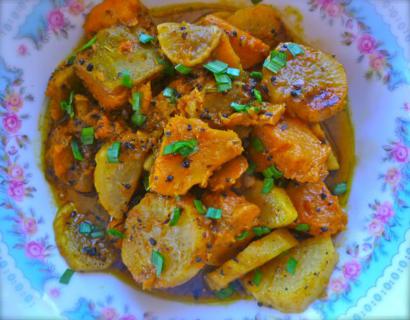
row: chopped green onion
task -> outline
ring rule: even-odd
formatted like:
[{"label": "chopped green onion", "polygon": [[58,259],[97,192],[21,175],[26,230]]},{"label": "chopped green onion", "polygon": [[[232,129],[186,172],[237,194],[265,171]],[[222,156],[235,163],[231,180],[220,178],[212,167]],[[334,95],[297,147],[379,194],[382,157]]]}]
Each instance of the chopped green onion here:
[{"label": "chopped green onion", "polygon": [[82,128],[81,135],[81,141],[83,145],[89,145],[93,144],[94,140],[94,128],[92,127],[84,127],[86,128]]},{"label": "chopped green onion", "polygon": [[253,227],[252,229],[256,236],[260,237],[261,236],[269,233],[273,230],[271,228],[264,226],[256,226],[258,227]]},{"label": "chopped green onion", "polygon": [[241,241],[245,239],[249,236],[249,232],[246,230],[245,230],[237,236],[234,238],[238,241]]},{"label": "chopped green onion", "polygon": [[296,271],[297,263],[298,263],[296,259],[292,257],[289,259],[286,264],[286,271],[291,274],[294,275]]},{"label": "chopped green onion", "polygon": [[221,84],[231,84],[232,82],[231,78],[226,74],[214,74],[215,79],[218,85]]},{"label": "chopped green onion", "polygon": [[61,277],[60,276],[59,283],[64,284],[68,284],[70,281],[74,273],[75,272],[71,269],[67,268]]},{"label": "chopped green onion", "polygon": [[156,270],[156,274],[158,278],[161,274],[164,268],[164,257],[159,251],[155,250],[153,252],[152,250],[151,261],[151,262],[154,266]]},{"label": "chopped green onion", "polygon": [[253,89],[253,92],[252,90],[254,97],[255,95],[256,100],[260,102],[263,102],[263,100],[261,92],[257,89]]},{"label": "chopped green onion", "polygon": [[205,217],[212,219],[218,220],[216,219],[221,219],[222,215],[222,209],[218,209],[211,207],[210,206],[207,210]]},{"label": "chopped green onion", "polygon": [[282,68],[286,66],[286,55],[285,53],[273,50],[270,55],[265,61],[263,65],[265,68],[275,73],[279,72]]},{"label": "chopped green onion", "polygon": [[150,35],[145,33],[141,33],[139,36],[139,42],[145,44],[152,42],[155,38],[154,37]]},{"label": "chopped green onion", "polygon": [[294,43],[287,43],[287,48],[288,50],[292,55],[294,57],[301,54],[304,54],[304,51],[298,44]]},{"label": "chopped green onion", "polygon": [[115,142],[108,148],[107,153],[107,159],[109,163],[117,163],[119,162],[119,158],[121,146],[121,142]]},{"label": "chopped green onion", "polygon": [[220,299],[224,299],[228,298],[233,295],[235,291],[233,287],[232,286],[228,286],[228,287],[222,289],[214,292],[215,296]]},{"label": "chopped green onion", "polygon": [[101,230],[96,230],[90,233],[90,237],[96,239],[96,238],[100,238],[104,237],[104,232]]},{"label": "chopped green onion", "polygon": [[128,70],[124,70],[126,71],[121,72],[121,81],[122,85],[128,88],[132,88],[133,83],[131,77],[130,72]]},{"label": "chopped green onion", "polygon": [[179,219],[181,215],[181,208],[177,207],[178,208],[174,208],[170,219],[169,225],[171,226],[175,226],[178,222]]},{"label": "chopped green onion", "polygon": [[60,107],[71,117],[69,118],[74,118],[75,113],[74,112],[73,104],[74,92],[72,91],[71,90],[68,101],[66,100],[60,102]]},{"label": "chopped green onion", "polygon": [[342,195],[346,193],[347,191],[347,184],[346,182],[342,182],[335,185],[332,190],[333,195]]},{"label": "chopped green onion", "polygon": [[76,160],[80,161],[84,160],[84,158],[82,154],[77,141],[76,140],[72,140],[71,143],[71,147],[73,155]]},{"label": "chopped green onion", "polygon": [[81,222],[79,225],[78,230],[80,234],[90,234],[92,231],[94,227],[94,226],[87,222]]},{"label": "chopped green onion", "polygon": [[237,112],[247,112],[247,111],[250,107],[249,105],[245,104],[241,104],[234,102],[233,101],[230,105],[230,107],[234,109]]},{"label": "chopped green onion", "polygon": [[159,58],[157,59],[157,63],[163,66],[164,68],[163,73],[164,71],[164,74],[170,77],[174,76],[175,74],[175,70],[173,64],[168,61],[167,59]]},{"label": "chopped green onion", "polygon": [[258,4],[264,0],[251,0],[252,3],[256,5],[257,4]]},{"label": "chopped green onion", "polygon": [[256,166],[255,162],[254,162],[251,160],[250,159],[248,167],[246,171],[247,174],[253,174],[256,168]]},{"label": "chopped green onion", "polygon": [[260,286],[259,285],[261,282],[263,274],[261,270],[260,269],[256,269],[253,273],[252,280],[252,284],[256,286]]},{"label": "chopped green onion", "polygon": [[254,78],[255,79],[260,80],[264,77],[263,76],[262,72],[257,71],[253,71],[250,73],[250,77]]},{"label": "chopped green onion", "polygon": [[175,154],[173,155],[179,154],[185,157],[197,151],[198,149],[198,144],[197,140],[193,139],[189,140],[182,140],[174,142],[165,146],[162,154],[164,155]]},{"label": "chopped green onion", "polygon": [[67,63],[68,65],[72,65],[74,62],[76,58],[76,57],[75,53],[74,55],[72,55],[67,59]]},{"label": "chopped green onion", "polygon": [[257,137],[252,137],[251,140],[251,144],[252,146],[256,151],[261,153],[265,151],[265,148],[261,140]]},{"label": "chopped green onion", "polygon": [[297,226],[296,224],[295,230],[301,232],[308,232],[310,230],[310,226],[307,224],[298,224]]},{"label": "chopped green onion", "polygon": [[270,192],[273,188],[274,184],[274,179],[272,178],[265,178],[263,182],[263,186],[261,192],[261,193],[266,194]]},{"label": "chopped green onion", "polygon": [[230,76],[231,77],[239,77],[240,75],[240,70],[236,68],[229,68],[226,70],[226,74]]},{"label": "chopped green onion", "polygon": [[227,64],[223,62],[218,60],[213,60],[215,61],[211,61],[203,65],[204,68],[215,74],[224,72],[228,69],[228,65]]},{"label": "chopped green onion", "polygon": [[140,92],[133,92],[132,95],[131,102],[132,106],[132,110],[138,112],[142,111],[141,110],[141,106],[143,98],[143,94]]},{"label": "chopped green onion", "polygon": [[95,36],[92,38],[86,43],[76,51],[76,53],[80,52],[89,48],[93,45],[94,45],[97,39],[97,36]]},{"label": "chopped green onion", "polygon": [[277,169],[273,164],[272,166],[271,166],[267,168],[263,171],[263,174],[265,178],[271,178],[278,179],[282,177],[283,175],[283,173]]},{"label": "chopped green onion", "polygon": [[194,200],[193,201],[194,205],[199,214],[204,215],[206,213],[206,209],[201,200],[197,199],[196,199]]},{"label": "chopped green onion", "polygon": [[145,122],[147,118],[145,115],[135,112],[132,116],[131,120],[134,125],[138,127],[141,127]]},{"label": "chopped green onion", "polygon": [[166,87],[163,91],[163,96],[167,98],[172,103],[176,103],[176,90],[172,88],[168,87]]},{"label": "chopped green onion", "polygon": [[182,64],[178,64],[175,66],[175,70],[184,75],[187,75],[192,72],[192,68],[186,66]]},{"label": "chopped green onion", "polygon": [[221,83],[219,84],[218,82],[217,87],[217,91],[220,92],[224,92],[228,91],[232,89],[232,83]]},{"label": "chopped green onion", "polygon": [[109,228],[111,229],[107,229],[107,234],[108,234],[114,237],[123,239],[125,237],[124,233],[116,229],[115,229]]}]

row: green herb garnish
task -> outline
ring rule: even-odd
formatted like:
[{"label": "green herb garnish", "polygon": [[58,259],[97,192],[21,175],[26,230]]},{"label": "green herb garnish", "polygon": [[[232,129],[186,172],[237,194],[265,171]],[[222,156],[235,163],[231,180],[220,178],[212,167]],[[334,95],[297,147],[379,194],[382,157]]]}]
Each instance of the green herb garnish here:
[{"label": "green herb garnish", "polygon": [[131,100],[132,110],[136,112],[141,112],[141,107],[143,98],[143,94],[140,92],[134,92],[133,91]]},{"label": "green herb garnish", "polygon": [[249,232],[246,230],[245,230],[242,232],[237,236],[234,238],[238,241],[241,241],[245,239],[249,236]]},{"label": "green herb garnish", "polygon": [[74,92],[72,91],[71,90],[68,100],[64,100],[60,102],[60,107],[71,117],[69,118],[74,118],[75,112],[74,114],[73,100],[74,96]]},{"label": "green herb garnish", "polygon": [[263,98],[261,92],[259,90],[255,89],[252,90],[253,94],[258,102],[263,102]]},{"label": "green herb garnish", "polygon": [[271,228],[264,226],[256,226],[258,227],[253,227],[252,230],[255,234],[255,235],[259,237],[266,234],[270,233],[272,230]]},{"label": "green herb garnish", "polygon": [[192,68],[186,66],[182,64],[178,64],[175,66],[175,70],[184,75],[187,75],[192,72]]},{"label": "green herb garnish", "polygon": [[60,278],[59,281],[59,283],[64,284],[68,284],[70,281],[74,273],[75,272],[71,269],[67,268]]},{"label": "green herb garnish", "polygon": [[265,151],[265,148],[262,141],[257,137],[252,137],[251,140],[251,144],[252,146],[256,151],[261,153]]},{"label": "green herb garnish", "polygon": [[214,207],[209,207],[207,210],[205,217],[216,220],[221,219],[222,215],[222,209],[212,208]]},{"label": "green herb garnish", "polygon": [[224,299],[228,298],[233,295],[235,291],[233,287],[232,286],[228,286],[228,287],[222,289],[214,292],[215,296],[220,299]]},{"label": "green herb garnish", "polygon": [[298,224],[297,226],[296,224],[295,230],[301,232],[308,232],[310,230],[310,226],[307,224]]},{"label": "green herb garnish", "polygon": [[143,183],[145,191],[149,191],[150,190],[149,185],[149,175],[147,175],[149,174],[145,175],[143,179]]},{"label": "green herb garnish", "polygon": [[251,0],[252,3],[256,5],[257,4],[258,4],[264,0]]},{"label": "green herb garnish", "polygon": [[164,74],[170,77],[174,76],[175,74],[175,70],[173,64],[168,61],[167,59],[159,58],[157,59],[157,63],[163,66],[164,68],[163,73],[164,71]]},{"label": "green herb garnish", "polygon": [[197,140],[193,139],[189,140],[182,140],[174,142],[165,146],[162,154],[164,155],[175,154],[173,155],[179,154],[185,157],[197,151],[198,149],[198,144]]},{"label": "green herb garnish", "polygon": [[253,174],[256,168],[256,166],[255,161],[254,163],[251,159],[248,163],[249,164],[247,169],[246,172],[248,174]]},{"label": "green herb garnish", "polygon": [[231,77],[239,77],[240,75],[240,70],[236,68],[229,68],[226,70],[226,74]]},{"label": "green herb garnish", "polygon": [[274,165],[272,165],[263,171],[263,174],[265,178],[271,178],[278,179],[282,177],[283,175],[283,173],[277,169]]},{"label": "green herb garnish", "polygon": [[292,55],[294,57],[301,54],[304,54],[304,51],[298,44],[294,43],[287,43],[286,45],[288,50]]},{"label": "green herb garnish", "polygon": [[104,236],[104,232],[101,230],[95,229],[97,230],[93,231],[89,234],[90,237],[94,239],[99,238],[105,237]]},{"label": "green herb garnish", "polygon": [[265,61],[263,65],[265,68],[275,73],[279,72],[282,68],[286,66],[286,55],[285,53],[273,50],[270,55]]},{"label": "green herb garnish", "polygon": [[124,233],[116,229],[115,229],[109,228],[111,229],[107,229],[106,233],[114,237],[123,239],[125,237]]},{"label": "green herb garnish", "polygon": [[176,103],[176,90],[170,87],[166,87],[162,92],[164,97],[168,98],[168,100],[172,103]]},{"label": "green herb garnish", "polygon": [[263,76],[262,72],[257,71],[253,71],[250,73],[250,77],[254,78],[255,79],[260,80],[264,77]]},{"label": "green herb garnish", "polygon": [[295,258],[291,257],[292,258],[289,258],[286,264],[286,271],[291,274],[293,275],[295,274],[298,262],[297,261]]},{"label": "green herb garnish", "polygon": [[82,128],[81,133],[81,141],[83,145],[90,145],[94,143],[94,128],[92,127],[85,127],[87,128]]},{"label": "green herb garnish", "polygon": [[91,47],[93,46],[91,45],[94,45],[97,39],[97,36],[95,36],[92,38],[86,43],[75,52],[78,53]]},{"label": "green herb garnish", "polygon": [[204,215],[206,213],[206,209],[201,200],[197,199],[196,199],[194,200],[193,201],[194,205],[199,214]]},{"label": "green herb garnish", "polygon": [[177,207],[175,208],[174,208],[172,213],[171,216],[169,224],[171,226],[175,226],[177,223],[181,215],[182,209],[178,207]]},{"label": "green herb garnish", "polygon": [[107,159],[109,163],[117,163],[119,162],[119,158],[121,146],[121,142],[114,142],[107,150]]},{"label": "green herb garnish", "polygon": [[274,184],[274,179],[272,178],[266,178],[263,180],[263,184],[262,188],[261,193],[266,194],[270,192],[273,188]]},{"label": "green herb garnish", "polygon": [[335,185],[332,190],[332,194],[337,196],[345,194],[347,191],[347,184],[346,182],[342,182]]},{"label": "green herb garnish", "polygon": [[140,33],[139,38],[139,42],[145,44],[152,42],[155,38],[152,36],[148,34],[144,33]]},{"label": "green herb garnish", "polygon": [[78,230],[80,234],[87,234],[87,235],[91,233],[94,228],[94,226],[87,222],[81,222],[78,227]]},{"label": "green herb garnish", "polygon": [[234,109],[237,112],[247,112],[250,107],[250,105],[245,104],[241,104],[234,102],[233,101],[230,105],[230,107]]},{"label": "green herb garnish", "polygon": [[135,112],[132,116],[131,119],[132,122],[135,126],[140,127],[144,124],[147,118],[145,115]]},{"label": "green herb garnish", "polygon": [[215,74],[225,73],[228,68],[228,64],[218,60],[213,60],[215,61],[211,61],[203,65],[204,68]]},{"label": "green herb garnish", "polygon": [[164,257],[159,251],[155,250],[153,252],[152,250],[151,261],[151,262],[154,266],[156,270],[156,274],[158,278],[160,276],[164,268],[164,261],[165,261]]},{"label": "green herb garnish", "polygon": [[261,270],[260,269],[256,269],[253,273],[252,280],[251,280],[253,285],[258,286],[261,282],[263,274]]},{"label": "green herb garnish", "polygon": [[82,154],[77,141],[76,140],[72,140],[71,143],[71,147],[73,155],[75,159],[76,160],[80,161],[84,160],[84,158]]},{"label": "green herb garnish", "polygon": [[126,71],[121,72],[121,82],[124,87],[128,88],[132,88],[133,83],[132,81],[130,72],[128,70],[124,70]]}]

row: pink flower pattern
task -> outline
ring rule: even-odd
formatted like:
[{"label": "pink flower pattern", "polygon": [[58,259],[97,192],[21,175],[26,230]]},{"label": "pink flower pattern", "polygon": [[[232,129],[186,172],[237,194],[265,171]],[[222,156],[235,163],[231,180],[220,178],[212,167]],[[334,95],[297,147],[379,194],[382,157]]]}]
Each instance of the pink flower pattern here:
[{"label": "pink flower pattern", "polygon": [[4,100],[4,104],[7,110],[8,110],[12,112],[17,112],[22,108],[23,104],[23,99],[20,93],[15,92],[11,92],[7,94]]},{"label": "pink flower pattern", "polygon": [[358,261],[354,260],[347,262],[343,267],[343,274],[346,279],[353,279],[357,278],[360,274],[361,270],[361,265]]},{"label": "pink flower pattern", "polygon": [[363,34],[357,41],[357,45],[358,49],[361,54],[372,54],[376,47],[376,41],[373,36],[372,36],[369,34]]},{"label": "pink flower pattern", "polygon": [[377,210],[375,216],[377,219],[383,223],[387,223],[391,217],[392,218],[394,215],[394,213],[393,208],[391,203],[386,201],[387,202],[385,202],[377,207]]},{"label": "pink flower pattern", "polygon": [[31,217],[27,217],[29,218],[24,218],[22,221],[22,229],[25,234],[30,236],[34,235],[37,231],[37,220]]},{"label": "pink flower pattern", "polygon": [[29,241],[25,246],[25,252],[28,258],[42,260],[46,257],[46,250],[43,244],[39,242],[35,241]]},{"label": "pink flower pattern", "polygon": [[384,178],[385,182],[391,186],[393,188],[397,187],[401,179],[401,173],[399,169],[395,167],[388,169],[388,170],[384,176]]},{"label": "pink flower pattern", "polygon": [[369,224],[368,226],[368,230],[370,234],[376,237],[379,237],[383,235],[384,231],[384,224],[378,219],[373,219]]},{"label": "pink flower pattern", "polygon": [[117,319],[117,312],[114,308],[110,307],[105,307],[101,312],[101,318],[104,320],[113,320]]},{"label": "pink flower pattern", "polygon": [[333,278],[330,280],[329,287],[329,288],[333,293],[338,294],[344,293],[348,288],[348,284],[346,282],[343,278]]},{"label": "pink flower pattern", "polygon": [[13,180],[9,182],[8,189],[8,195],[15,200],[20,202],[21,201],[24,199],[25,193],[25,187],[23,181]]},{"label": "pink flower pattern", "polygon": [[59,31],[63,28],[65,24],[65,20],[64,15],[59,9],[55,9],[51,11],[50,11],[47,18],[48,25],[51,30],[55,31]]},{"label": "pink flower pattern", "polygon": [[15,133],[18,132],[21,127],[22,124],[20,119],[17,114],[13,113],[9,113],[4,116],[2,121],[3,125],[3,126],[7,131],[11,133]]},{"label": "pink flower pattern", "polygon": [[17,53],[21,56],[26,56],[28,53],[28,49],[26,45],[24,44],[20,44],[22,45],[19,45],[17,49]]},{"label": "pink flower pattern", "polygon": [[82,0],[70,0],[68,4],[69,12],[74,15],[78,15],[82,13],[85,9],[84,1]]}]

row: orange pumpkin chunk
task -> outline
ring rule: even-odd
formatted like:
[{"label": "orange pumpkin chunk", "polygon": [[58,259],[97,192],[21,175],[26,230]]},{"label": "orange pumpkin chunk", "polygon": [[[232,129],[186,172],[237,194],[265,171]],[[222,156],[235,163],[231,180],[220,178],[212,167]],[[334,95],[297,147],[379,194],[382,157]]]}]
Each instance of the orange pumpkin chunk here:
[{"label": "orange pumpkin chunk", "polygon": [[[188,119],[180,116],[176,116],[168,122],[158,155],[154,163],[150,178],[150,187],[152,191],[165,195],[181,195],[186,194],[191,187],[198,184],[202,187],[206,186],[209,178],[213,172],[223,164],[241,154],[243,150],[241,141],[235,132],[212,129],[204,122],[198,119]],[[182,141],[195,141],[195,151],[186,156],[176,153],[164,154],[164,149],[177,142]]]},{"label": "orange pumpkin chunk", "polygon": [[238,178],[240,178],[243,173],[247,170],[248,166],[248,162],[244,156],[240,156],[226,163],[218,170],[214,174],[209,180],[209,188],[213,191],[221,191],[226,189],[235,184]]},{"label": "orange pumpkin chunk", "polygon": [[[258,219],[260,212],[259,206],[247,201],[244,197],[236,195],[235,193],[230,191],[223,193],[206,193],[202,199],[206,207],[211,207],[222,210],[222,215],[221,219],[213,220],[211,229],[213,240],[212,245],[208,250],[208,256],[207,263],[211,265],[220,265],[236,255],[252,238],[250,229],[258,224]],[[246,231],[250,234],[241,241],[236,238]]]},{"label": "orange pumpkin chunk", "polygon": [[327,160],[330,154],[330,147],[319,140],[312,132],[307,125],[298,119],[288,118],[278,123],[276,126],[263,126],[254,128],[254,133],[261,141],[266,151],[269,155],[276,167],[283,173],[286,178],[297,180],[299,182],[317,182],[327,175]]},{"label": "orange pumpkin chunk", "polygon": [[316,182],[318,183],[313,183],[296,186],[289,186],[286,190],[294,205],[298,213],[298,218],[295,222],[295,224],[307,224],[309,227],[309,233],[313,235],[319,235],[324,233],[335,234],[345,229],[347,222],[347,217],[340,206],[337,196],[332,195],[326,186],[323,182]]}]

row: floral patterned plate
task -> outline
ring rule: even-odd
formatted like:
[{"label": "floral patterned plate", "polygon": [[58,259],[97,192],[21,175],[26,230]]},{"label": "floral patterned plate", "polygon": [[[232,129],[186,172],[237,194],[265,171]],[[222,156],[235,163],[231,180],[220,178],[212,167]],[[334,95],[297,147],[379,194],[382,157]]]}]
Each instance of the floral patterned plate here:
[{"label": "floral patterned plate", "polygon": [[[249,300],[222,305],[187,304],[164,300],[139,292],[108,275],[100,274],[75,274],[68,286],[60,285],[58,279],[67,267],[55,246],[52,225],[55,208],[49,188],[42,173],[40,162],[41,132],[39,128],[40,118],[44,110],[44,92],[48,78],[54,68],[71,50],[81,36],[81,27],[84,15],[94,2],[86,0],[12,0],[0,2],[0,255],[1,298],[0,317],[6,319],[128,319],[269,319],[273,317],[290,319],[343,318],[357,319],[375,317],[407,318],[409,296],[408,279],[410,259],[410,51],[409,1],[356,0],[273,0],[312,45],[335,54],[346,67],[350,88],[351,111],[356,131],[357,165],[348,209],[349,229],[339,237],[340,260],[330,282],[325,299],[315,302],[303,315],[284,315],[268,308],[258,307],[255,301]],[[162,0],[146,1],[150,5],[165,4]]]}]

